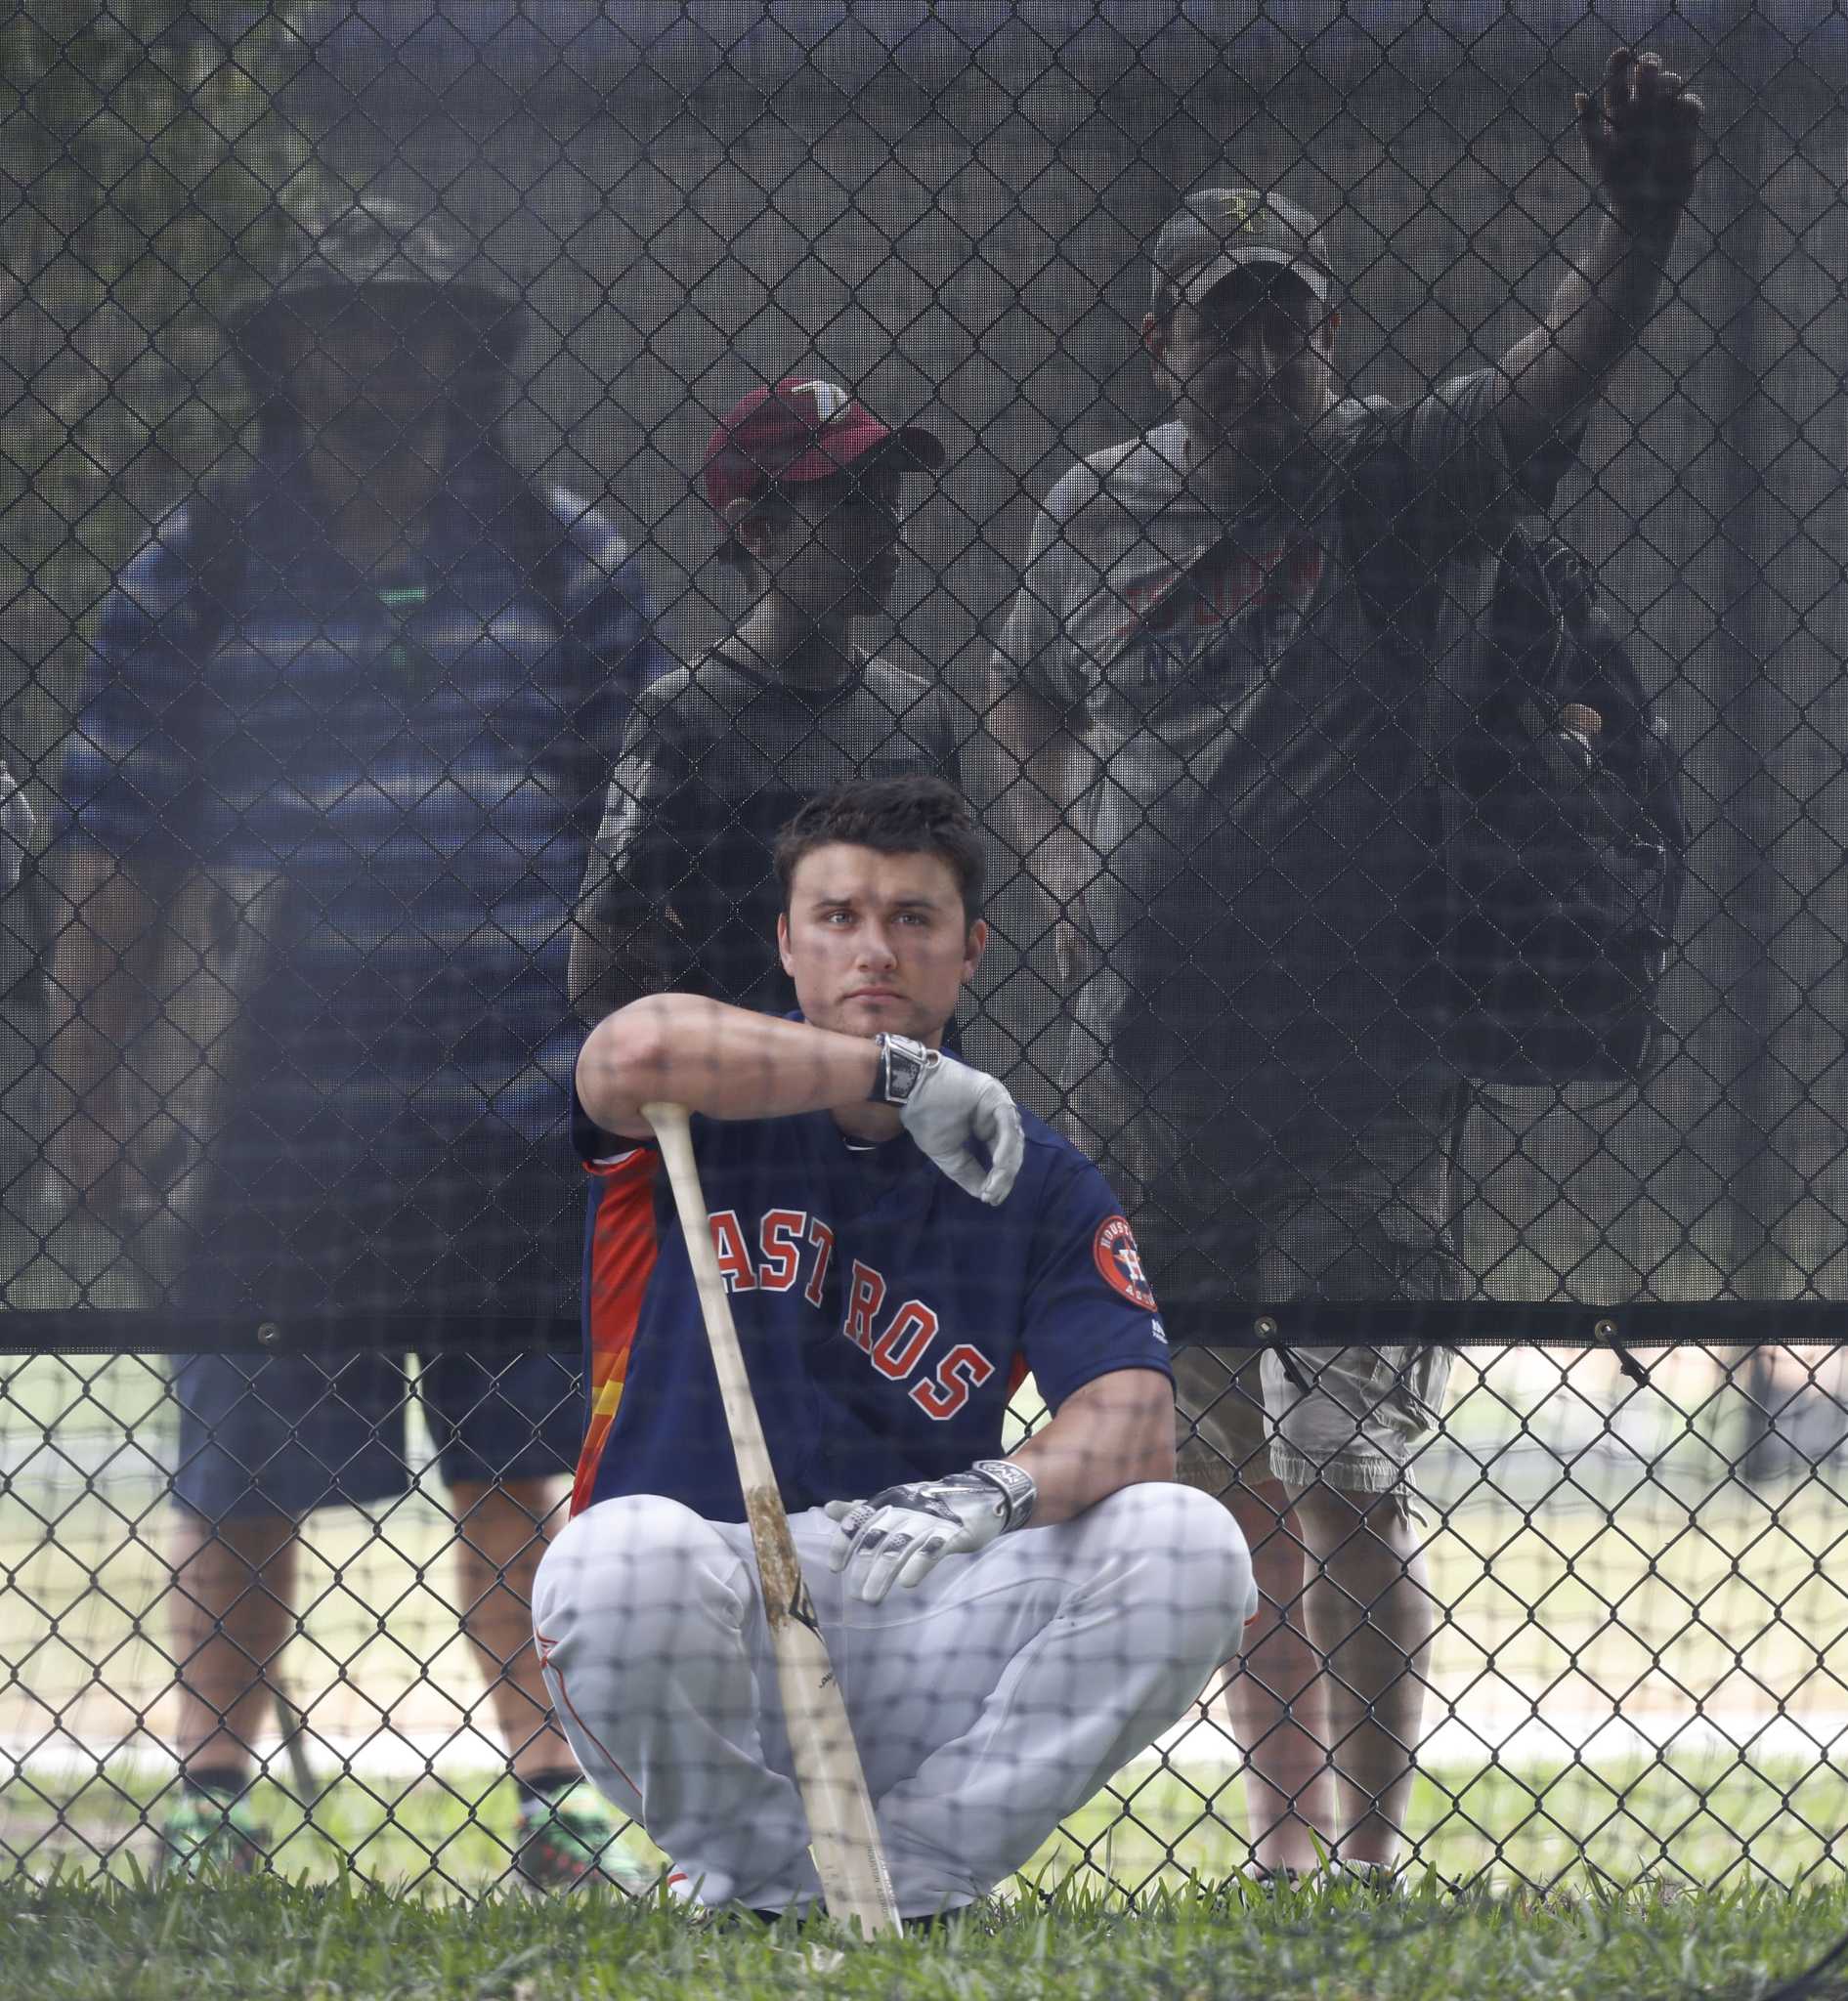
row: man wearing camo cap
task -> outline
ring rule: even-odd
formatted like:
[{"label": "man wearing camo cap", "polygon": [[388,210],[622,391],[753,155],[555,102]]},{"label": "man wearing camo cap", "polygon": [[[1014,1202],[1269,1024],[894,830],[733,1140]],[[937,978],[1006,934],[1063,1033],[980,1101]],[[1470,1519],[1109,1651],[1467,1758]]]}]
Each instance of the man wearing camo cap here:
[{"label": "man wearing camo cap", "polygon": [[[1048,496],[999,656],[998,734],[1022,774],[1007,794],[1013,840],[1047,904],[1073,1027],[1061,1085],[1075,1131],[1125,1196],[1170,1333],[1179,1343],[1247,1335],[1256,1303],[1457,1299],[1469,1284],[1449,1235],[1452,1156],[1469,1098],[1425,1005],[1432,957],[1410,912],[1428,849],[1415,731],[1428,677],[1382,637],[1371,581],[1385,565],[1402,590],[1425,584],[1469,644],[1468,605],[1487,602],[1495,522],[1549,498],[1598,395],[1650,315],[1692,181],[1700,104],[1655,57],[1619,50],[1577,114],[1603,214],[1589,251],[1568,269],[1544,321],[1495,365],[1461,375],[1402,407],[1344,394],[1334,367],[1340,300],[1335,262],[1313,216],[1274,192],[1226,185],[1192,195],[1159,234],[1141,343],[1172,420],[1077,465]],[[1256,1863],[1271,1879],[1314,1864],[1316,1833],[1345,1868],[1389,1882],[1411,1790],[1434,1609],[1424,1582],[1413,1464],[1437,1423],[1450,1358],[1441,1347],[1398,1346],[1177,1354],[1182,1476],[1221,1494],[1244,1527],[1267,1601],[1230,1692],[1231,1723],[1246,1749]]]}]

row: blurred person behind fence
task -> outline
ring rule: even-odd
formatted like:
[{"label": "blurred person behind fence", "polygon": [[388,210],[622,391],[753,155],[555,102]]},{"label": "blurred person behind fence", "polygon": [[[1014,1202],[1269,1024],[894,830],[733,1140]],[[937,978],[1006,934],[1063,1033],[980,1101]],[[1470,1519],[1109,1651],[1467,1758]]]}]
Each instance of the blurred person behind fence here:
[{"label": "blurred person behind fence", "polygon": [[[1173,419],[1072,469],[1049,496],[1000,651],[998,732],[1022,774],[1008,793],[1018,855],[1041,890],[1075,1019],[1063,1080],[1077,1135],[1124,1194],[1172,1335],[1189,1342],[1244,1334],[1227,1302],[1452,1300],[1467,1287],[1449,1230],[1452,1158],[1470,1093],[1415,1001],[1432,951],[1410,915],[1432,859],[1419,723],[1428,676],[1381,632],[1362,574],[1389,563],[1399,598],[1423,583],[1448,643],[1472,643],[1464,609],[1489,602],[1497,523],[1545,503],[1569,464],[1591,405],[1652,313],[1692,182],[1700,104],[1655,57],[1618,50],[1577,118],[1604,212],[1588,251],[1568,265],[1544,322],[1502,358],[1402,406],[1344,394],[1334,364],[1340,285],[1317,219],[1274,192],[1231,185],[1192,194],[1159,234],[1141,343]],[[1222,1496],[1244,1527],[1266,1601],[1229,1692],[1233,1727],[1248,1755],[1249,1818],[1259,1873],[1274,1881],[1317,1863],[1317,1840],[1369,1882],[1390,1881],[1411,1795],[1436,1606],[1426,1587],[1414,1465],[1440,1419],[1450,1353],[1431,1344],[1266,1352],[1241,1367],[1198,1346],[1176,1354],[1182,1476]],[[1364,543],[1355,523],[1390,525]]]},{"label": "blurred person behind fence", "polygon": [[591,1023],[650,992],[686,992],[781,1014],[795,1002],[773,941],[782,897],[772,859],[778,832],[805,801],[851,780],[925,775],[960,785],[958,704],[948,690],[864,650],[855,629],[884,614],[903,568],[904,481],[943,467],[943,443],[922,424],[891,429],[843,387],[825,379],[793,376],[747,392],[711,433],[699,478],[720,533],[715,560],[738,573],[752,596],[737,628],[691,665],[663,674],[639,699],[615,772],[580,897],[572,960],[574,996]]},{"label": "blurred person behind fence", "polygon": [[[111,593],[64,776],[66,917],[53,954],[53,1082],[63,1096],[48,1162],[67,1200],[130,1235],[164,1210],[185,1223],[168,1309],[246,1340],[263,1324],[312,1329],[304,1354],[197,1353],[175,1364],[180,1431],[168,1636],[180,1682],[181,1791],[163,1826],[168,1866],[259,1867],[268,1842],[249,1794],[277,1659],[293,1632],[299,1522],[319,1506],[389,1504],[415,1482],[406,1458],[408,1319],[450,1339],[423,1347],[415,1386],[456,1515],[461,1612],[520,1790],[517,1868],[543,1886],[619,1873],[610,1821],[551,1723],[530,1641],[529,1588],[581,1428],[577,1361],[578,1192],[561,1161],[577,1031],[566,1000],[570,917],[602,790],[632,698],[661,666],[645,593],[615,524],[580,495],[518,475],[501,435],[527,309],[469,264],[469,245],[448,224],[370,199],[312,234],[292,271],[233,330],[259,406],[254,469],[163,521]],[[150,1101],[143,1075],[151,1062],[167,1091]]]}]

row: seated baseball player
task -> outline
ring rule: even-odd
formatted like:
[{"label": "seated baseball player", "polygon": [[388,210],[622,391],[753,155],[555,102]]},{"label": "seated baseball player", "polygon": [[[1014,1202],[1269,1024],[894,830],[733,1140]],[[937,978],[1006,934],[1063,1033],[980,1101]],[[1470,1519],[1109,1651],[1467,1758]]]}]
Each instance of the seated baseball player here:
[{"label": "seated baseball player", "polygon": [[[544,1558],[533,1593],[537,1642],[559,1720],[587,1775],[673,1859],[670,1884],[708,1903],[799,1910],[820,1896],[780,1709],[750,1532],[693,1281],[644,1104],[686,1105],[715,1245],[795,1543],[858,1744],[902,1915],[930,1917],[975,1901],[1029,1859],[1058,1822],[1188,1709],[1257,1605],[1246,1546],[1229,1514],[1174,1478],[1173,1395],[1164,1332],[1119,1206],[1094,1166],[984,1074],[940,1050],[941,1031],[984,952],[981,847],[964,801],[940,780],[912,777],[850,785],[801,809],[778,839],[779,949],[801,1011],[779,1018],[682,994],[647,997],[607,1017],[589,1036],[577,1068],[580,1137],[594,1179],[585,1292],[593,1408],[569,1522]],[[1004,1457],[1004,1410],[1029,1370],[1052,1419]]]}]

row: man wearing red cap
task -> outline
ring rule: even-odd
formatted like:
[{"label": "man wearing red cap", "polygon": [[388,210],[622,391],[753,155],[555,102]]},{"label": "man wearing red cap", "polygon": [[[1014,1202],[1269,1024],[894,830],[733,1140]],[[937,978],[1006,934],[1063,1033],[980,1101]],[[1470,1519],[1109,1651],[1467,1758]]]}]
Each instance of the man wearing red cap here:
[{"label": "man wearing red cap", "polygon": [[900,499],[906,475],[938,471],[945,459],[941,441],[919,425],[891,430],[843,388],[826,379],[792,377],[746,394],[715,428],[703,464],[703,488],[722,532],[718,557],[752,588],[752,605],[735,631],[695,664],[659,679],[635,704],[579,904],[571,981],[579,1008],[593,1021],[648,992],[686,992],[781,1013],[795,1003],[773,944],[780,900],[771,858],[777,831],[807,799],[850,780],[927,774],[957,782],[958,703],[943,687],[863,652],[853,641],[855,624],[884,613],[901,568]]}]

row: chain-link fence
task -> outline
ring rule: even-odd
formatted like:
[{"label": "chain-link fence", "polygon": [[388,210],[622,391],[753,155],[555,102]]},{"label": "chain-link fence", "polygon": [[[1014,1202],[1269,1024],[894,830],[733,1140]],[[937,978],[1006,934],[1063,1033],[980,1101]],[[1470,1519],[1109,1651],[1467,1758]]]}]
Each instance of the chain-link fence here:
[{"label": "chain-link fence", "polygon": [[[1436,1528],[1427,1558],[1438,1634],[1427,1665],[1422,1779],[1408,1816],[1414,1853],[1449,1879],[1558,1881],[1592,1865],[1615,1881],[1796,1883],[1838,1862],[1843,1791],[1836,1751],[1848,1704],[1839,1659],[1845,1612],[1835,1562],[1847,1403],[1837,1350],[1686,1346],[1643,1351],[1647,1384],[1629,1380],[1615,1357],[1541,1347],[1463,1350],[1444,1426],[1419,1466]],[[0,1730],[9,1770],[0,1826],[12,1867],[158,1865],[173,1797],[182,1604],[169,1499],[178,1433],[165,1367],[156,1358],[68,1355],[10,1365],[5,1399],[6,1678]],[[380,1509],[321,1511],[306,1522],[292,1599],[266,1695],[243,1723],[254,1757],[253,1811],[279,1869],[324,1874],[342,1852],[370,1875],[477,1890],[506,1877],[519,1836],[504,1720],[486,1692],[493,1677],[459,1633],[469,1595],[457,1546],[474,1531],[435,1473],[428,1434],[413,1430],[409,1491]],[[1127,1768],[1044,1850],[1052,1874],[1140,1888],[1172,1861],[1213,1877],[1247,1867],[1264,1813],[1252,1814],[1223,1694]],[[654,1851],[634,1832],[621,1852],[640,1864]]]},{"label": "chain-link fence", "polygon": [[[572,1065],[588,1021],[641,992],[709,991],[781,1010],[766,839],[805,796],[851,774],[954,776],[988,838],[994,938],[958,1019],[959,1047],[1099,1161],[1128,1209],[1180,1352],[1186,1480],[1233,1496],[1274,1603],[1237,1684],[1124,1772],[1047,1850],[1116,1880],[1290,1861],[1276,1824],[1333,1825],[1327,1766],[1380,1796],[1441,1874],[1759,1870],[1786,1882],[1832,1858],[1839,1808],[1832,1510],[1844,1413],[1832,1317],[1844,1203],[1840,841],[1843,17],[1827,7],[1649,10],[839,5],[193,7],[124,0],[7,22],[5,752],[38,822],[2,928],[6,1349],[0,1415],[0,1850],[22,1867],[171,1857],[205,1778],[263,1855],[476,1885],[577,1867],[552,1795],[574,1769],[523,1634],[532,1570],[583,1435],[617,1410],[609,1343],[580,1346],[583,1193],[567,1128]],[[925,431],[902,539],[858,552],[767,503],[803,486],[739,399],[777,382],[813,442],[851,404]],[[1705,100],[1697,176],[1678,234],[1587,157],[1572,103],[1620,41],[1658,47]],[[1255,311],[1297,328],[1268,394],[1305,423],[1261,478],[1212,471],[1213,395]],[[1664,269],[1589,359],[1606,212]],[[1553,395],[1519,344],[1547,319],[1597,394]],[[1377,1564],[1341,1587],[1391,1658],[1371,1665],[1323,1596],[1357,1544]],[[1389,1497],[1397,1528],[1319,1523],[1327,1490]],[[803,589],[837,662],[783,645]]]}]

